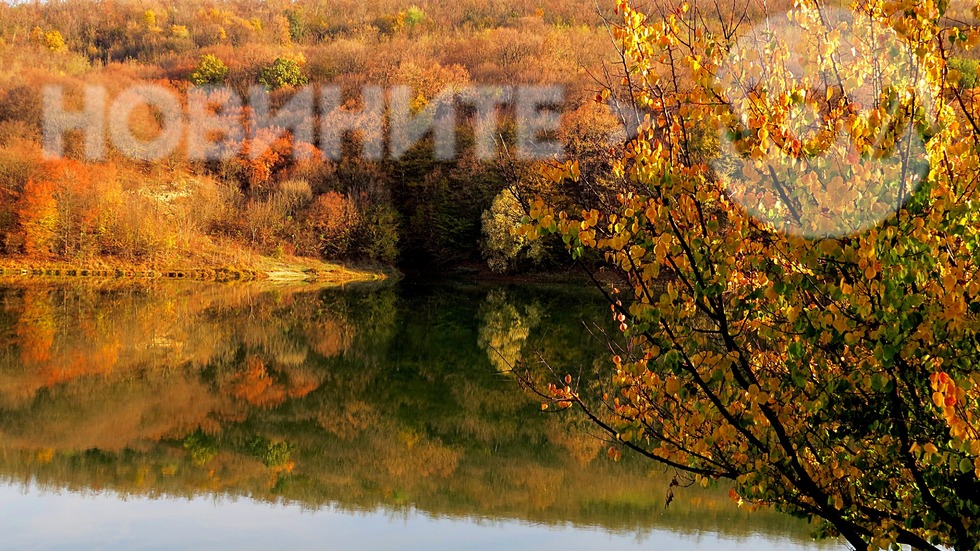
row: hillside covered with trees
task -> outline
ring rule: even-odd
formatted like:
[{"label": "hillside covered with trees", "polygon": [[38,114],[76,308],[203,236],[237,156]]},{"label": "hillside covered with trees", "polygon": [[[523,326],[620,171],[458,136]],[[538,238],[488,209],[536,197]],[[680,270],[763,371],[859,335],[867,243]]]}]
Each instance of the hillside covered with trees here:
[{"label": "hillside covered with trees", "polygon": [[[248,154],[256,145],[243,138],[241,153],[218,162],[197,160],[183,147],[161,159],[142,161],[110,146],[101,160],[87,160],[81,135],[67,133],[64,158],[48,159],[42,154],[43,87],[62,86],[66,110],[80,109],[86,85],[104,86],[110,100],[138,82],[161,85],[183,95],[194,85],[223,85],[246,97],[251,86],[264,86],[275,106],[282,106],[305,85],[333,85],[343,90],[344,110],[355,111],[364,106],[358,95],[363,86],[410,86],[412,112],[420,112],[444,90],[479,85],[553,85],[562,88],[561,129],[554,138],[579,157],[601,157],[617,121],[592,100],[614,48],[594,2],[486,2],[480,1],[386,2],[236,1],[126,2],[73,0],[0,5],[0,254],[27,262],[106,263],[160,268],[246,265],[260,257],[300,257],[423,268],[489,262],[498,271],[547,266],[564,258],[539,247],[532,253],[509,233],[519,220],[518,198],[504,190],[523,168],[502,148],[497,160],[477,158],[473,141],[471,113],[463,113],[457,155],[447,161],[434,155],[431,135],[400,156],[371,159],[361,154],[357,135],[347,135],[338,159],[317,154],[298,160],[291,148],[317,145],[294,143],[291,135],[267,136],[269,148],[260,155]],[[160,114],[146,107],[128,114],[134,133],[151,136],[161,130]],[[504,116],[495,134],[505,143],[513,145],[513,120]]]}]

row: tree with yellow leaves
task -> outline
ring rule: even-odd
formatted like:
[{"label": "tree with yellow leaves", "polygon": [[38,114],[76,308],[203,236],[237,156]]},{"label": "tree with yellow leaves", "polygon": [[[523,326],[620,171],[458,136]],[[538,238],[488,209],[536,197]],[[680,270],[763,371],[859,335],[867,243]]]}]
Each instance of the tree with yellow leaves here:
[{"label": "tree with yellow leaves", "polygon": [[[622,82],[599,96],[625,98],[638,133],[622,147],[612,169],[615,192],[578,212],[561,211],[539,199],[531,207],[524,231],[532,238],[558,233],[576,258],[592,248],[630,284],[609,293],[613,313],[628,343],[612,361],[612,389],[598,401],[565,376],[542,389],[546,409],[579,408],[616,439],[611,456],[628,447],[701,483],[727,479],[740,506],[771,507],[818,521],[824,535],[839,535],[857,549],[894,548],[980,550],[980,260],[980,108],[948,62],[980,43],[976,14],[941,0],[859,0],[842,9],[814,0],[799,0],[787,14],[752,8],[733,15],[684,3],[651,18],[622,1],[613,33],[625,67]],[[578,180],[588,173],[573,160],[542,167],[542,176],[553,183]]]}]

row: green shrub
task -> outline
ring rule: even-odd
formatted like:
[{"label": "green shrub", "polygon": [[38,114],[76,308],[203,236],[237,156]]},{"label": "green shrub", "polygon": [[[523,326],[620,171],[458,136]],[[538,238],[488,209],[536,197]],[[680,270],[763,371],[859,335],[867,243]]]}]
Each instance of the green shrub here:
[{"label": "green shrub", "polygon": [[279,57],[270,66],[263,68],[259,80],[260,83],[271,89],[277,89],[288,86],[300,86],[307,83],[307,79],[302,73],[299,62],[293,59]]},{"label": "green shrub", "polygon": [[426,17],[425,13],[422,8],[413,5],[406,10],[405,15],[405,22],[408,26],[413,27],[423,22]]},{"label": "green shrub", "polygon": [[206,54],[201,57],[198,68],[190,75],[190,81],[197,85],[219,85],[223,83],[228,73],[229,69],[222,61],[212,54]]},{"label": "green shrub", "polygon": [[514,268],[522,259],[538,263],[543,257],[545,252],[542,239],[531,241],[525,236],[516,231],[522,224],[524,211],[517,198],[510,189],[504,189],[493,201],[491,208],[482,214],[482,226],[484,238],[483,247],[483,254],[491,270],[495,272],[505,272]]},{"label": "green shrub", "polygon": [[385,264],[392,264],[397,260],[399,239],[398,228],[398,213],[390,204],[374,204],[365,208],[362,216],[357,243],[357,252],[364,258]]},{"label": "green shrub", "polygon": [[285,15],[288,22],[288,28],[290,37],[293,42],[297,42],[301,41],[305,34],[306,30],[301,14],[295,10],[286,10]]},{"label": "green shrub", "polygon": [[948,61],[948,68],[956,71],[960,74],[957,84],[961,89],[973,88],[977,86],[978,76],[978,68],[980,64],[977,60],[961,58],[953,58]]}]

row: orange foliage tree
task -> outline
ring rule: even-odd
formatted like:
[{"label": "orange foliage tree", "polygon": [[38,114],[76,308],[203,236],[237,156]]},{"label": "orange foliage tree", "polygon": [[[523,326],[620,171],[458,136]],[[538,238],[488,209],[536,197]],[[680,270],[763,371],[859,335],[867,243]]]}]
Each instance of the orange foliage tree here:
[{"label": "orange foliage tree", "polygon": [[[859,0],[843,11],[818,0],[798,0],[781,33],[768,18],[754,35],[735,18],[718,20],[692,2],[651,18],[622,1],[614,34],[627,70],[623,80],[632,107],[642,113],[637,137],[620,148],[609,175],[617,193],[596,208],[561,213],[539,199],[530,210],[529,235],[560,234],[574,257],[597,250],[629,286],[608,298],[628,345],[612,359],[612,388],[598,408],[568,375],[541,389],[546,409],[578,407],[619,442],[611,454],[626,446],[703,484],[730,479],[738,503],[765,506],[820,520],[824,533],[841,536],[856,549],[980,550],[980,266],[980,217],[976,184],[980,176],[980,110],[949,82],[960,78],[947,62],[980,43],[978,18],[947,2]],[[582,179],[585,172],[573,161],[542,169],[552,182]]]},{"label": "orange foliage tree", "polygon": [[346,195],[331,191],[317,197],[308,212],[307,225],[313,233],[315,246],[318,254],[328,258],[338,258],[346,256],[350,251],[355,231],[359,223],[360,215],[355,202]]},{"label": "orange foliage tree", "polygon": [[19,217],[23,234],[25,253],[34,256],[47,256],[52,253],[58,226],[58,205],[54,196],[55,188],[54,184],[46,180],[29,180],[26,184],[18,203],[17,213]]}]

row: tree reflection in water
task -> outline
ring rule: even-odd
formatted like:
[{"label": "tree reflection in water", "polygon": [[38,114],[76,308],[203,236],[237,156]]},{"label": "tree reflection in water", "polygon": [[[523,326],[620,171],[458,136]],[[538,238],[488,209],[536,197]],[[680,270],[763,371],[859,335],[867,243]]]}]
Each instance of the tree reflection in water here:
[{"label": "tree reflection in water", "polygon": [[582,323],[568,322],[602,310],[599,298],[583,298],[581,289],[387,286],[344,290],[171,283],[73,285],[31,282],[5,284],[0,290],[0,442],[0,476],[21,483],[81,491],[108,490],[124,495],[172,496],[223,495],[358,510],[415,508],[433,514],[600,526],[613,531],[667,529],[683,532],[715,531],[734,536],[760,533],[803,540],[807,527],[777,514],[740,512],[730,501],[725,488],[683,491],[667,510],[663,509],[669,474],[654,472],[641,460],[612,464],[600,451],[605,445],[579,429],[570,416],[546,414],[503,373],[533,350],[561,365],[593,369],[606,355]]}]

